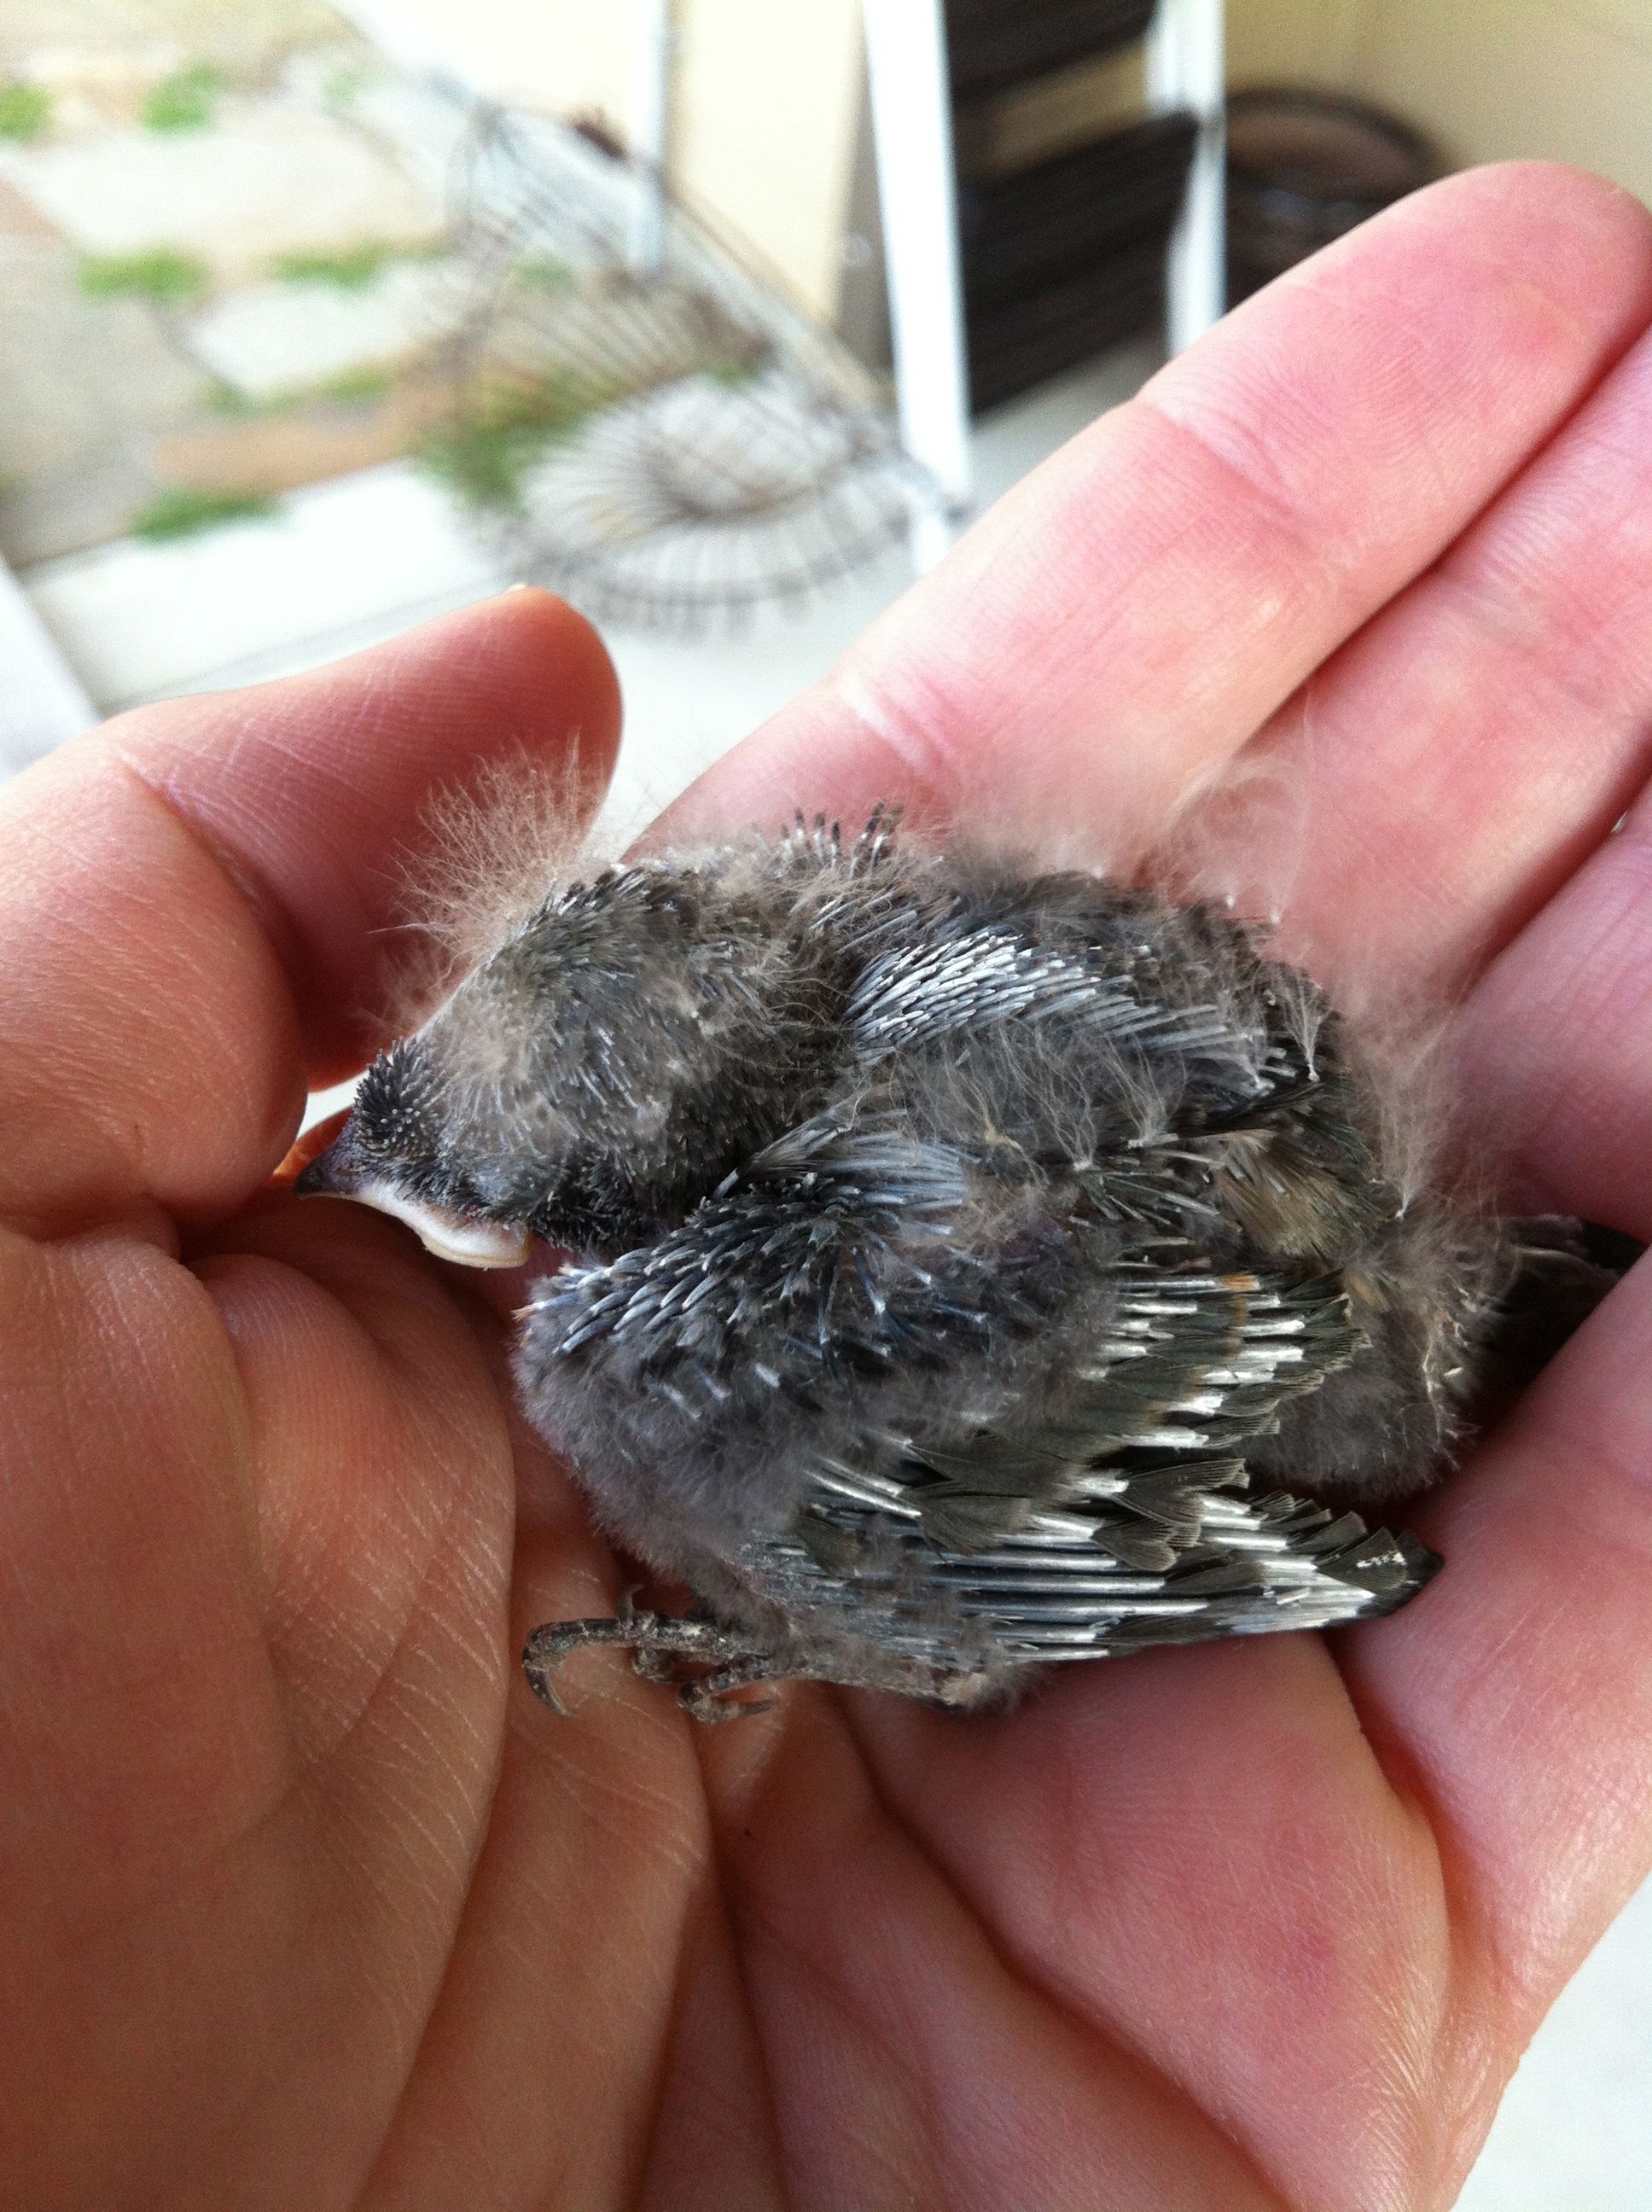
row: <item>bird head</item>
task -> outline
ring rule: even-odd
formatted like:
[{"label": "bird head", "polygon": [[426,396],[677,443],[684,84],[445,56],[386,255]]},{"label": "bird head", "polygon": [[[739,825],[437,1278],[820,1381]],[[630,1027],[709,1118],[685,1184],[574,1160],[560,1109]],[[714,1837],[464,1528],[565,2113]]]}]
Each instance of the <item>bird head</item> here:
[{"label": "bird head", "polygon": [[684,1215],[736,1165],[808,1110],[843,997],[817,940],[790,925],[789,902],[709,873],[659,864],[614,871],[553,896],[503,942],[422,1027],[382,1054],[362,1079],[353,1109],[336,1141],[299,1179],[300,1194],[346,1195],[407,1221],[438,1256],[482,1267],[517,1265],[533,1237],[598,1255],[621,1251]]}]

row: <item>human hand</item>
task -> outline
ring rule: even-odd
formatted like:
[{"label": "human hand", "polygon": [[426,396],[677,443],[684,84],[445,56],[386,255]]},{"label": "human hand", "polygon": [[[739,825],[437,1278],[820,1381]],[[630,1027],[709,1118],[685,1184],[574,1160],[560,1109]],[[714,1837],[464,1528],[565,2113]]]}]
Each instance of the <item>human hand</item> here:
[{"label": "human hand", "polygon": [[[390,1221],[265,1189],[312,1085],[360,1064],[386,988],[395,868],[432,787],[520,744],[605,773],[618,709],[601,647],[565,609],[522,592],[311,678],[125,716],[3,793],[1,1547],[8,1591],[0,1679],[0,2167],[24,2205],[526,2206],[1371,2207],[1449,2203],[1531,2028],[1652,1856],[1647,1269],[1637,1269],[1417,1522],[1449,1567],[1412,1608],[1331,1642],[1295,1635],[1060,1671],[1014,1714],[961,1719],[890,1699],[793,1688],[766,1719],[702,1732],[615,1660],[584,1660],[559,1724],[517,1679],[515,1652],[535,1622],[610,1610],[626,1578],[510,1408],[493,1312]],[[1021,486],[817,688],[722,763],[671,817],[684,831],[895,799],[1137,862],[1199,849],[1285,911],[1284,945],[1352,1003],[1461,1000],[1454,1050],[1488,1143],[1521,1198],[1650,1234],[1646,750],[1652,635],[1652,222],[1625,196],[1569,172],[1519,167],[1449,180],[1276,285]]]}]

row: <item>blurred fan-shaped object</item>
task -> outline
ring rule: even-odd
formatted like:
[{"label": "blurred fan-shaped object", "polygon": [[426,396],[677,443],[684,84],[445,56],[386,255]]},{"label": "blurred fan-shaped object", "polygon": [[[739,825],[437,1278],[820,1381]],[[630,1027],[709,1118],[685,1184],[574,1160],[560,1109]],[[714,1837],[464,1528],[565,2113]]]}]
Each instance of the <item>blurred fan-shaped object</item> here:
[{"label": "blurred fan-shaped object", "polygon": [[[452,416],[424,458],[461,501],[513,576],[549,584],[600,617],[687,628],[820,586],[904,537],[914,513],[936,496],[926,477],[905,455],[874,378],[737,247],[664,195],[658,173],[548,117],[487,106],[478,111],[456,164],[457,267],[466,294],[452,321]],[[638,209],[652,199],[656,220],[639,225]]]}]

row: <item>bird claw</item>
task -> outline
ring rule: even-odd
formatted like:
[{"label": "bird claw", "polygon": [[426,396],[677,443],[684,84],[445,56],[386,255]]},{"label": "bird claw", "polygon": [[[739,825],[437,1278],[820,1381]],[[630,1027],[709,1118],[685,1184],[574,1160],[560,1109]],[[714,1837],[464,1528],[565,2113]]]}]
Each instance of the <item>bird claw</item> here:
[{"label": "bird claw", "polygon": [[[701,1721],[718,1721],[764,1710],[774,1701],[725,1702],[726,1692],[774,1672],[773,1658],[753,1653],[736,1632],[705,1618],[661,1615],[636,1608],[637,1585],[619,1599],[615,1616],[545,1624],[531,1632],[523,1650],[522,1664],[531,1689],[550,1709],[566,1717],[567,1708],[554,1692],[550,1679],[572,1651],[593,1644],[629,1647],[634,1672],[646,1681],[678,1684],[678,1704]],[[711,1667],[713,1673],[684,1681],[680,1667],[697,1662]]]},{"label": "bird claw", "polygon": [[607,1632],[621,1624],[598,1618],[544,1624],[531,1633],[522,1652],[522,1666],[531,1690],[552,1711],[566,1717],[568,1710],[552,1688],[550,1677],[560,1668],[570,1653],[586,1644],[616,1640]]}]

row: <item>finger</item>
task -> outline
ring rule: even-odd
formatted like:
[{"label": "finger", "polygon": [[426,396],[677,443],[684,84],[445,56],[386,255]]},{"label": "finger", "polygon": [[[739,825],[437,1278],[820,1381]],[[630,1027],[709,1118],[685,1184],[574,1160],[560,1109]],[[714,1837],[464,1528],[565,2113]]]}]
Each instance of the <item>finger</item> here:
[{"label": "finger", "polygon": [[965,815],[985,809],[1032,836],[1061,835],[1078,815],[1103,830],[1114,860],[1134,856],[1333,650],[1440,554],[1555,431],[1652,317],[1652,223],[1630,196],[1576,172],[1523,164],[1467,173],[1414,197],[1248,302],[1125,406],[1096,423],[997,506],[823,682],[711,770],[667,819],[674,835],[735,819],[773,820],[801,800],[859,813],[883,797]]},{"label": "finger", "polygon": [[1652,744],[1652,343],[1643,339],[1606,379],[1551,444],[1431,571],[1369,624],[1248,748],[1230,823],[1219,790],[1184,836],[1192,847],[1224,843],[1233,858],[1222,883],[1254,909],[1254,858],[1236,851],[1256,790],[1293,793],[1301,799],[1287,883],[1276,878],[1266,903],[1284,906],[1283,948],[1337,990],[1346,970],[1366,994],[1440,999],[1509,939],[1602,839],[1646,778]]},{"label": "finger", "polygon": [[1503,1168],[1512,1201],[1533,1210],[1572,1212],[1652,1241],[1652,1115],[1648,1113],[1652,1066],[1652,802],[1643,800],[1562,890],[1493,963],[1456,1026],[1453,1051],[1476,1129]]},{"label": "finger", "polygon": [[1344,1668],[1368,1737],[1429,1811],[1459,1910],[1460,1939],[1504,2011],[1516,2049],[1652,1861],[1652,1583],[1647,1469],[1652,1463],[1652,1378],[1645,1352],[1652,1321],[1652,1267],[1635,1268],[1534,1386],[1518,1410],[1422,1518],[1423,1532],[1448,1563],[1425,1598],[1372,1636],[1348,1638]]},{"label": "finger", "polygon": [[0,1164],[0,1211],[27,1224],[133,1212],[147,1199],[192,1215],[222,1212],[258,1186],[290,1140],[306,1082],[331,1081],[361,1062],[373,1007],[394,959],[398,878],[430,793],[504,754],[575,759],[578,783],[595,799],[611,765],[619,714],[612,668],[590,626],[549,594],[524,592],[467,611],[324,671],[246,691],[140,709],[57,754],[0,794],[8,860],[0,890],[0,1106],[9,1138]]}]

